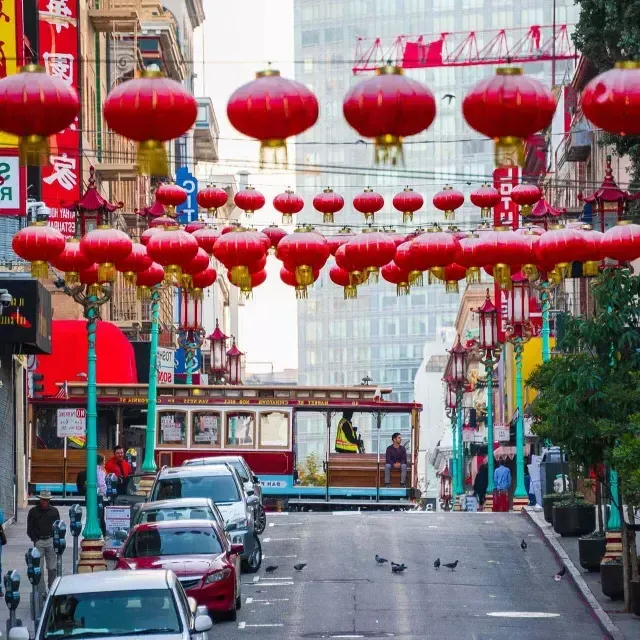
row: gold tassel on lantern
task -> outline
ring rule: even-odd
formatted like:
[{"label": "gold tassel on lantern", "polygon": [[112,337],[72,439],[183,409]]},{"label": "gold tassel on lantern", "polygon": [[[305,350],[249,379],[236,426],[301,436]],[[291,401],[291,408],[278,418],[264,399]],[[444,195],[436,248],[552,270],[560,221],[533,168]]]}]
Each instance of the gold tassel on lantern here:
[{"label": "gold tassel on lantern", "polygon": [[406,211],[402,213],[403,218],[402,216],[403,223],[412,222],[413,220],[413,212],[409,211]]},{"label": "gold tassel on lantern", "polygon": [[511,271],[509,265],[504,264],[500,263],[493,267],[493,276],[496,281],[502,289],[511,289]]},{"label": "gold tassel on lantern", "polygon": [[170,175],[166,150],[163,142],[156,140],[146,140],[138,144],[137,151],[137,169],[139,174],[160,177],[165,177]]},{"label": "gold tassel on lantern", "polygon": [[289,213],[283,213],[282,216],[282,224],[287,225],[288,225],[292,224],[293,220],[293,215]]},{"label": "gold tassel on lantern", "polygon": [[115,265],[112,263],[101,263],[98,267],[98,279],[100,283],[109,282],[114,282],[116,274]]},{"label": "gold tassel on lantern", "polygon": [[539,273],[537,267],[532,264],[526,264],[522,266],[522,271],[529,281],[532,282],[536,281],[539,277]]},{"label": "gold tassel on lantern", "polygon": [[560,280],[561,283],[568,275],[570,267],[570,263],[565,262],[556,264],[554,270],[557,274],[557,276]]},{"label": "gold tassel on lantern", "polygon": [[295,272],[296,277],[296,281],[300,286],[304,286],[306,291],[306,287],[310,286],[314,283],[313,275],[313,271],[311,266],[305,265],[301,265],[296,267]]},{"label": "gold tassel on lantern", "polygon": [[38,260],[31,262],[31,276],[38,279],[43,279],[47,277],[49,270],[49,266],[47,262]]},{"label": "gold tassel on lantern", "polygon": [[492,217],[492,209],[488,207],[482,207],[480,212],[481,218],[482,219],[487,219]]},{"label": "gold tassel on lantern", "polygon": [[40,135],[30,135],[19,138],[19,156],[21,165],[40,166],[44,166],[48,165],[49,161],[50,150],[48,138]]},{"label": "gold tassel on lantern", "polygon": [[79,274],[80,273],[71,271],[72,272],[65,272],[65,282],[69,285],[74,285],[80,282]]},{"label": "gold tassel on lantern", "polygon": [[599,272],[600,262],[596,261],[585,261],[582,266],[582,275],[585,277],[593,277],[597,276]]},{"label": "gold tassel on lantern", "polygon": [[429,271],[428,284],[430,285],[435,282],[434,277],[435,279],[444,280],[444,267],[437,266],[439,267],[432,267]]},{"label": "gold tassel on lantern", "polygon": [[87,296],[90,297],[100,298],[103,294],[103,290],[101,284],[92,284],[87,286]]},{"label": "gold tassel on lantern", "polygon": [[459,288],[458,281],[454,280],[448,280],[445,284],[445,292],[448,293],[452,293],[456,294],[459,293]]},{"label": "gold tassel on lantern", "polygon": [[164,266],[165,272],[164,282],[169,283],[173,283],[174,279],[178,282],[180,281],[182,273],[182,268],[178,265],[169,265],[165,267]]},{"label": "gold tassel on lantern", "polygon": [[197,288],[193,288],[190,292],[190,294],[192,298],[198,300],[202,300],[203,298],[203,289],[201,288],[195,287]]},{"label": "gold tassel on lantern", "polygon": [[375,160],[376,164],[384,164],[389,163],[395,166],[399,162],[403,164],[403,160],[402,137],[390,134],[375,137]]},{"label": "gold tassel on lantern", "polygon": [[514,136],[506,136],[496,139],[494,146],[494,159],[496,166],[500,167],[509,166],[524,166],[525,158],[525,148],[522,139]]},{"label": "gold tassel on lantern", "polygon": [[240,297],[242,301],[248,301],[252,299],[253,297],[253,290],[250,282],[249,285],[244,287],[240,287]]},{"label": "gold tassel on lantern", "polygon": [[145,301],[150,300],[151,296],[151,290],[149,287],[145,286],[141,286],[137,287],[137,299],[141,301]]},{"label": "gold tassel on lantern", "polygon": [[471,284],[476,283],[481,283],[481,272],[479,267],[469,267],[466,271],[466,281]]},{"label": "gold tassel on lantern", "polygon": [[354,285],[349,285],[344,287],[343,288],[344,296],[344,300],[357,299],[357,287]]},{"label": "gold tassel on lantern", "polygon": [[135,286],[136,282],[136,273],[132,271],[127,272],[123,273],[123,278],[126,284],[133,286]]},{"label": "gold tassel on lantern", "polygon": [[295,287],[296,295],[296,299],[307,299],[308,297],[307,286],[303,285],[298,285]]},{"label": "gold tassel on lantern", "polygon": [[408,282],[401,282],[403,283],[398,283],[396,286],[396,293],[397,297],[408,295],[409,295],[410,291],[410,286]]},{"label": "gold tassel on lantern", "polygon": [[271,139],[261,141],[260,148],[260,168],[262,169],[268,166],[279,166],[286,167],[288,164],[288,157],[286,141],[283,139]]},{"label": "gold tassel on lantern", "polygon": [[183,273],[180,278],[180,283],[182,288],[188,291],[190,291],[192,287],[193,282],[191,274],[187,274]]},{"label": "gold tassel on lantern", "polygon": [[323,213],[323,222],[326,223],[333,223],[334,221],[334,214],[331,212],[326,212],[328,213]]},{"label": "gold tassel on lantern", "polygon": [[367,275],[367,279],[366,277],[367,282],[374,283],[374,284],[379,282],[379,267],[371,266],[366,268],[365,272]]},{"label": "gold tassel on lantern", "polygon": [[409,284],[414,287],[422,287],[424,283],[423,279],[423,275],[422,271],[417,270],[413,270],[409,272]]},{"label": "gold tassel on lantern", "polygon": [[246,288],[251,286],[251,277],[247,266],[241,266],[235,266],[231,268],[231,281],[233,285],[242,289]]}]

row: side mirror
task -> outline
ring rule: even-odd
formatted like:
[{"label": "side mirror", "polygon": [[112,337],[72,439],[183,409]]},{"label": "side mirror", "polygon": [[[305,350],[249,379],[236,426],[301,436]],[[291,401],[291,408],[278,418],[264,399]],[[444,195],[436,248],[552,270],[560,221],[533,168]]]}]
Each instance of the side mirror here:
[{"label": "side mirror", "polygon": [[244,544],[242,543],[232,543],[231,546],[231,554],[238,555],[242,555],[244,552]]},{"label": "side mirror", "polygon": [[245,486],[245,490],[248,496],[251,496],[255,494],[255,491],[253,485],[249,483],[246,483]]},{"label": "side mirror", "polygon": [[103,550],[103,559],[110,561],[117,561],[121,555],[122,549],[120,548],[108,548]]},{"label": "side mirror", "polygon": [[194,633],[204,633],[210,631],[213,625],[211,619],[208,615],[199,615],[195,618],[194,627]]},{"label": "side mirror", "polygon": [[248,496],[247,501],[248,504],[252,506],[259,504],[260,500],[255,494],[251,494],[253,495]]},{"label": "side mirror", "polygon": [[201,606],[197,606],[195,613],[196,617],[201,616],[208,616],[208,610],[206,606],[200,605]]},{"label": "side mirror", "polygon": [[13,627],[8,633],[8,640],[29,640],[30,638],[29,633],[26,627]]},{"label": "side mirror", "polygon": [[260,481],[258,477],[254,475],[253,477],[253,481],[255,484],[259,484],[260,482]]}]

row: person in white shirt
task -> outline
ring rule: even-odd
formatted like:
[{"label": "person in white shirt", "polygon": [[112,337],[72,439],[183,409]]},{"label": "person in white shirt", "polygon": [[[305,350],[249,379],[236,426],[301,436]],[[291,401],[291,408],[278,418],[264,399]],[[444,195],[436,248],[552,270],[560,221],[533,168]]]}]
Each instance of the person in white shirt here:
[{"label": "person in white shirt", "polygon": [[105,461],[104,456],[98,453],[97,460],[98,461],[97,468],[97,490],[99,496],[106,496],[107,491],[106,480]]}]

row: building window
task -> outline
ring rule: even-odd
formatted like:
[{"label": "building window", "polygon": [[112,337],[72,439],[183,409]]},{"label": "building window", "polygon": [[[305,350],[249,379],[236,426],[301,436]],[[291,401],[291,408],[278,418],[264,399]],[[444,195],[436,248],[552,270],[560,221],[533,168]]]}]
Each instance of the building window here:
[{"label": "building window", "polygon": [[287,448],[289,439],[289,414],[281,411],[273,411],[260,413],[260,420],[259,443],[260,448]]},{"label": "building window", "polygon": [[158,445],[184,446],[186,442],[187,413],[183,411],[161,411],[157,413],[159,426],[158,433]]},{"label": "building window", "polygon": [[220,436],[221,416],[219,412],[213,411],[199,412],[193,414],[192,439],[192,446],[220,447]]},{"label": "building window", "polygon": [[229,412],[226,416],[226,432],[225,445],[228,447],[253,447],[255,439],[255,414],[252,412]]},{"label": "building window", "polygon": [[319,44],[319,30],[306,30],[302,31],[301,38],[301,42],[302,46],[313,46]]},{"label": "building window", "polygon": [[304,59],[304,73],[312,73],[314,69],[313,59],[309,58]]}]

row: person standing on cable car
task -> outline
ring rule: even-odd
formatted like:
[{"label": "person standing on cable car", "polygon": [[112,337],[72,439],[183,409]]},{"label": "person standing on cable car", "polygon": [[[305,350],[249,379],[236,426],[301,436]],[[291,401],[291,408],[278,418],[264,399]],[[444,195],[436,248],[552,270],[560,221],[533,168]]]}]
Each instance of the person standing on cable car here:
[{"label": "person standing on cable car", "polygon": [[364,453],[364,445],[357,433],[357,428],[352,425],[353,410],[345,410],[338,426],[335,443],[335,451],[338,453]]}]

